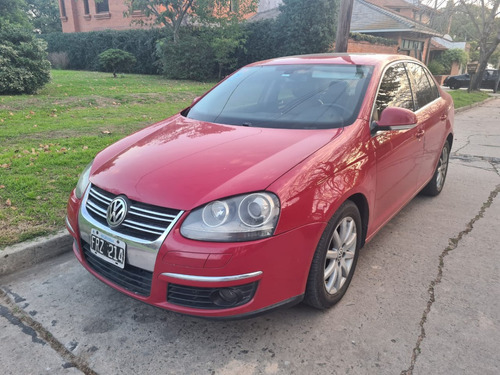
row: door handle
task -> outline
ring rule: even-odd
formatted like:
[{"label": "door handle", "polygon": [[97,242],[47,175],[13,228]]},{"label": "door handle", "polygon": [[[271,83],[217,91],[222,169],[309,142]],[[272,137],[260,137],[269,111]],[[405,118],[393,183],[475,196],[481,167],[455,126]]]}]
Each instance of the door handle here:
[{"label": "door handle", "polygon": [[446,120],[448,116],[446,115],[448,114],[444,114],[440,116],[440,120],[442,121]]},{"label": "door handle", "polygon": [[423,130],[418,130],[416,134],[416,138],[420,140],[420,137],[421,139],[424,135],[425,131]]}]

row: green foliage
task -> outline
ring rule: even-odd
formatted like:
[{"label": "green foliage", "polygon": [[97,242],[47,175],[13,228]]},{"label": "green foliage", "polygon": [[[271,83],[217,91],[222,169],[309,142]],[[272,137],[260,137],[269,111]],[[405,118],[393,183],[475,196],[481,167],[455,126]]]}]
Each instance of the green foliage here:
[{"label": "green foliage", "polygon": [[428,67],[430,71],[433,75],[442,75],[447,74],[447,71],[444,65],[438,61],[436,60],[432,60],[428,65]]},{"label": "green foliage", "polygon": [[268,19],[245,24],[244,27],[246,37],[245,50],[238,53],[239,65],[242,66],[253,62],[272,58],[280,56],[280,53],[276,47],[277,41],[277,33],[279,32],[277,29],[276,21]]},{"label": "green foliage", "polygon": [[44,42],[34,37],[28,30],[21,26],[7,24],[0,28],[0,94],[7,94],[34,93],[50,81],[50,64],[47,59],[46,46]]},{"label": "green foliage", "polygon": [[48,53],[66,53],[68,60],[67,69],[84,70],[99,70],[99,54],[111,48],[120,49],[133,54],[136,59],[136,63],[132,70],[133,73],[146,74],[158,74],[160,70],[158,63],[158,59],[155,53],[156,47],[156,43],[160,40],[171,36],[168,30],[157,28],[145,30],[108,30],[95,32],[77,33],[53,33],[39,36],[48,42]]},{"label": "green foliage", "polygon": [[23,26],[27,28],[31,27],[28,16],[25,10],[26,6],[25,0],[0,0],[0,29],[8,24],[14,24]]},{"label": "green foliage", "polygon": [[211,30],[206,28],[202,29],[187,28],[182,30],[182,36],[177,43],[166,38],[158,43],[157,50],[157,54],[160,60],[162,72],[167,78],[182,79],[187,79],[201,81],[205,81],[213,79],[217,76],[217,66],[213,49],[210,43],[212,35]]},{"label": "green foliage", "polygon": [[188,13],[192,13],[194,0],[126,0],[125,3],[128,8],[126,15],[130,15],[135,11],[141,11],[143,15],[147,18],[147,22],[140,18],[137,22],[141,24],[161,25],[169,29],[173,38],[174,42],[177,42],[180,29],[184,18]]},{"label": "green foliage", "polygon": [[376,44],[390,46],[399,44],[398,43],[398,41],[393,39],[389,39],[380,37],[376,37],[371,35],[358,33],[350,33],[349,38],[356,41],[365,41],[371,44]]},{"label": "green foliage", "polygon": [[282,5],[280,5],[280,13],[277,19],[277,30],[279,30],[276,47],[281,55],[289,55],[315,53],[327,52],[331,47],[335,38],[335,31],[338,0],[311,0],[307,1],[297,0],[284,0]]},{"label": "green foliage", "polygon": [[464,51],[460,49],[451,49],[444,51],[440,56],[440,62],[447,68],[451,68],[451,65],[455,62],[460,64],[464,64],[467,63],[467,59],[468,57],[465,51]]},{"label": "green foliage", "polygon": [[35,29],[42,34],[53,32],[62,32],[62,27],[60,17],[58,1],[56,0],[26,0],[28,8],[28,14]]},{"label": "green foliage", "polygon": [[99,54],[99,58],[100,68],[104,71],[113,73],[114,77],[116,77],[116,73],[119,72],[123,73],[131,71],[136,62],[136,58],[130,53],[119,49],[109,49]]},{"label": "green foliage", "polygon": [[450,74],[453,63],[457,63],[461,65],[466,63],[468,59],[467,53],[460,49],[450,49],[441,53],[437,58],[430,62],[428,66],[432,73],[438,75],[446,74]]}]

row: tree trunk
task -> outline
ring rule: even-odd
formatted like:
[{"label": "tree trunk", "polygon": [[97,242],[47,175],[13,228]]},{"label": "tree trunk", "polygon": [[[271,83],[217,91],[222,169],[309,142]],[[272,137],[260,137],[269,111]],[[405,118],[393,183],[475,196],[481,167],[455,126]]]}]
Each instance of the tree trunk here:
[{"label": "tree trunk", "polygon": [[472,80],[470,88],[471,91],[478,91],[480,88],[480,83],[481,83],[484,72],[487,66],[487,61],[489,57],[484,58],[483,54],[481,53],[480,55],[479,64],[478,68],[476,72],[477,73],[472,76]]},{"label": "tree trunk", "polygon": [[491,43],[489,43],[489,48],[486,41],[480,43],[480,50],[479,65],[476,73],[472,78],[471,86],[471,91],[478,91],[480,88],[480,84],[481,84],[485,69],[487,68],[487,64],[489,59],[496,49],[500,42],[500,30],[497,34],[496,39]]},{"label": "tree trunk", "polygon": [[342,0],[340,7],[336,37],[335,44],[335,49],[334,51],[338,53],[343,52],[347,52],[350,27],[351,20],[353,7],[353,0]]}]

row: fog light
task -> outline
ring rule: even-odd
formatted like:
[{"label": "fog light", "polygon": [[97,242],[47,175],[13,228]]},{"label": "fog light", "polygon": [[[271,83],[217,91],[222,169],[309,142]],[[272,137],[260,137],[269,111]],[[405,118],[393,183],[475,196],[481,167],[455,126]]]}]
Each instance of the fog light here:
[{"label": "fog light", "polygon": [[215,305],[220,306],[226,307],[230,307],[235,305],[242,300],[243,296],[240,290],[232,288],[224,288],[222,289],[218,289],[211,293],[210,298]]}]

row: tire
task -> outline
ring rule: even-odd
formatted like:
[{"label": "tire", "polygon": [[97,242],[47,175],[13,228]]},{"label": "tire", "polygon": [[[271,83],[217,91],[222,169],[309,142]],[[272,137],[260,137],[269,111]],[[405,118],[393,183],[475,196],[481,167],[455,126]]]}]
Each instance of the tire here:
[{"label": "tire", "polygon": [[352,279],[357,262],[362,241],[362,231],[361,218],[358,207],[350,200],[344,202],[330,220],[320,239],[313,258],[307,282],[304,303],[319,309],[325,309],[334,305],[343,297]]},{"label": "tire", "polygon": [[460,88],[461,86],[462,85],[458,82],[455,81],[449,84],[451,85],[449,87],[454,90],[456,90]]},{"label": "tire", "polygon": [[446,178],[448,168],[450,148],[448,140],[446,141],[443,147],[436,169],[432,178],[427,185],[423,188],[422,193],[429,196],[437,196],[443,189]]}]

